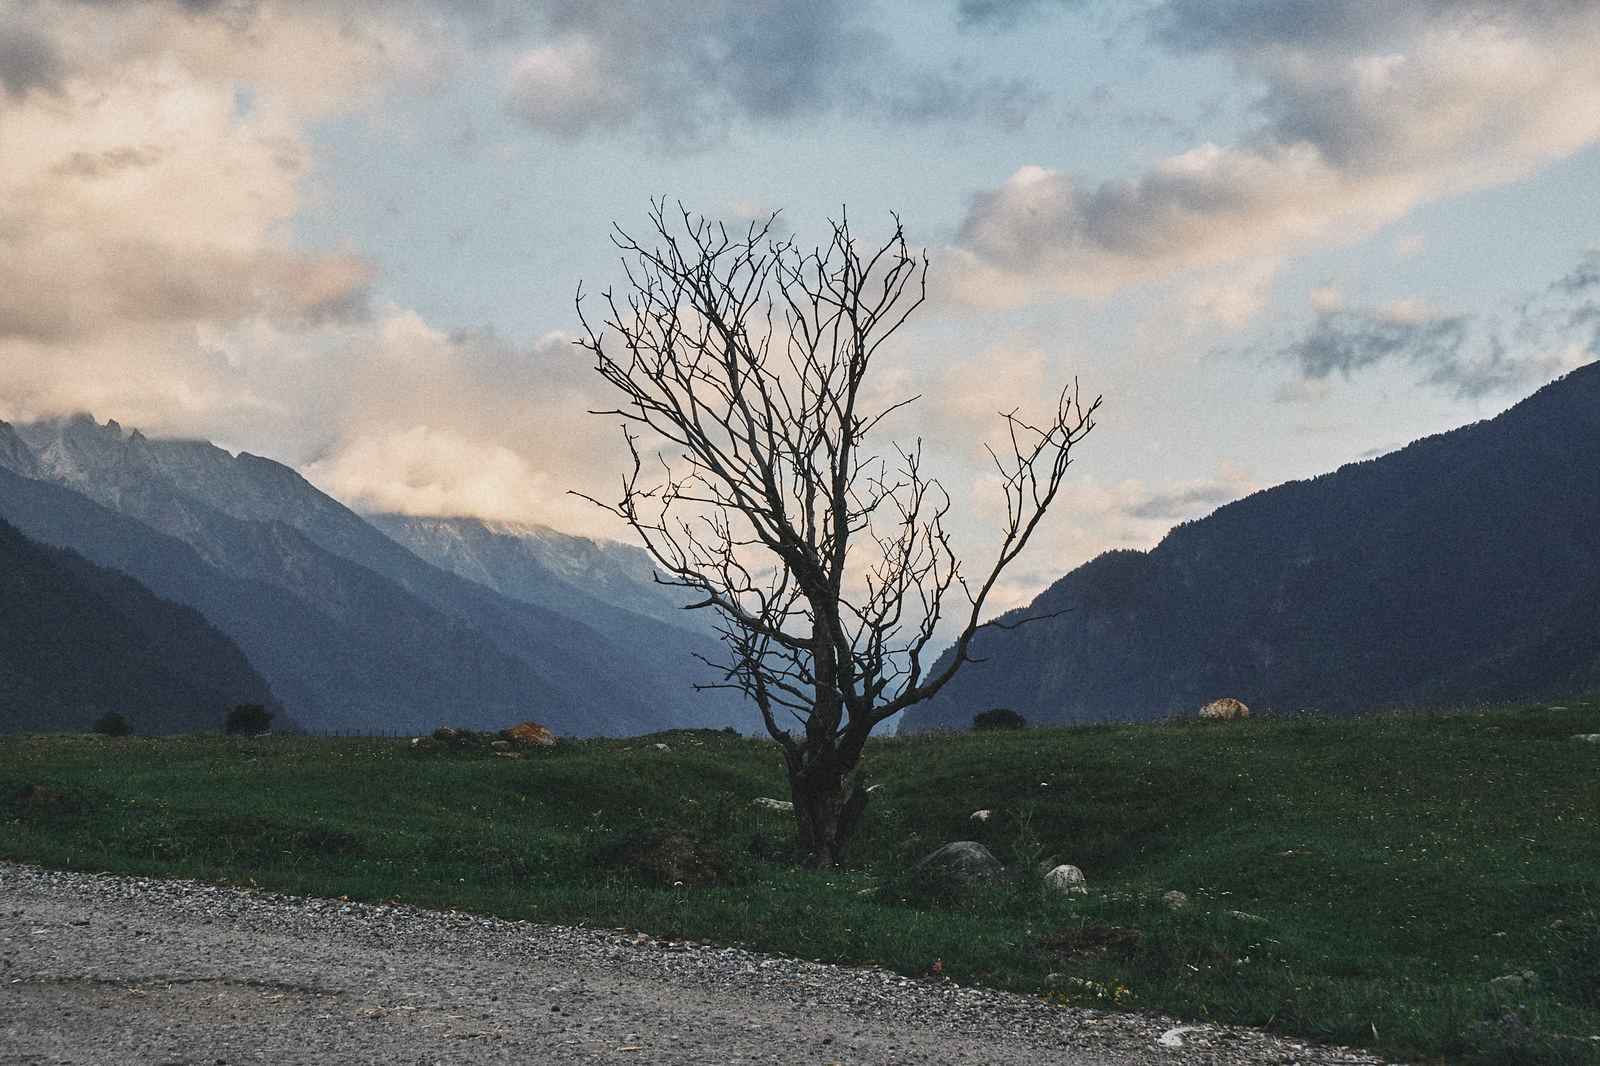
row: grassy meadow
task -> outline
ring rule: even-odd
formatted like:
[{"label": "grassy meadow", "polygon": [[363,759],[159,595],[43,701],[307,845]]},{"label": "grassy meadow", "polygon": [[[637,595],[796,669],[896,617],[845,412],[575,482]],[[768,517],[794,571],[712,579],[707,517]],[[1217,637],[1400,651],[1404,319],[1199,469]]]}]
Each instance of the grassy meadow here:
[{"label": "grassy meadow", "polygon": [[[698,730],[630,739],[574,740],[507,758],[484,739],[416,746],[404,739],[40,736],[0,737],[0,858],[63,868],[197,878],[283,891],[633,929],[997,987],[1081,1004],[1254,1025],[1320,1042],[1359,1045],[1410,1063],[1600,1063],[1600,745],[1572,738],[1600,731],[1600,696],[1562,704],[1341,720],[1293,719],[923,735],[874,741],[866,762],[877,791],[845,866],[825,873],[791,868],[792,817],[752,806],[756,796],[787,798],[780,757],[771,741]],[[922,854],[955,839],[978,839],[1018,872],[1009,882],[981,887],[907,872]],[[1037,865],[1048,859],[1081,867],[1090,895],[1067,899],[1044,888]],[[1176,889],[1189,901],[1177,910],[1162,896]]]}]

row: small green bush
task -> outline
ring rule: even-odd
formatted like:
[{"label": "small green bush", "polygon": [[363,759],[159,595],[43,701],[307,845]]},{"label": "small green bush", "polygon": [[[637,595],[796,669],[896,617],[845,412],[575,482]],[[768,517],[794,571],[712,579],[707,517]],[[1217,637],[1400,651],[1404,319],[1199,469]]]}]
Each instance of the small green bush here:
[{"label": "small green bush", "polygon": [[1018,713],[1006,708],[997,708],[974,715],[972,722],[973,728],[978,731],[992,731],[1021,730],[1029,727],[1026,719]]},{"label": "small green bush", "polygon": [[109,736],[120,737],[133,735],[134,731],[133,726],[117,711],[113,710],[105,713],[95,720],[92,728],[94,733]]}]

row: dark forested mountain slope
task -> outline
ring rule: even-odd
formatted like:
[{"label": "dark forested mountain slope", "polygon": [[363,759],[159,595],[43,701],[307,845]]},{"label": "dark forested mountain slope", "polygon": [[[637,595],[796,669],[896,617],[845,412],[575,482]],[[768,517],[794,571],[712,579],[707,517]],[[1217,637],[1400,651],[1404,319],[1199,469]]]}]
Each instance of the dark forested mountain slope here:
[{"label": "dark forested mountain slope", "polygon": [[10,524],[0,520],[0,732],[86,732],[102,714],[116,710],[141,735],[223,729],[229,710],[241,703],[259,703],[277,712],[281,708],[266,682],[236,645],[197,611],[160,598],[125,574],[92,564],[78,554],[33,543]]},{"label": "dark forested mountain slope", "polygon": [[1066,612],[1010,631],[988,631],[973,650],[984,662],[969,664],[935,700],[909,712],[901,729],[966,726],[976,712],[1003,705],[1036,722],[1155,719],[1230,695],[1256,708],[1344,713],[1445,700],[1543,697],[1600,685],[1600,465],[1600,365],[1590,363],[1493,419],[1422,440],[1395,453],[1254,494],[1173,531],[1151,552],[1110,552],[1065,576],[1011,618]]}]

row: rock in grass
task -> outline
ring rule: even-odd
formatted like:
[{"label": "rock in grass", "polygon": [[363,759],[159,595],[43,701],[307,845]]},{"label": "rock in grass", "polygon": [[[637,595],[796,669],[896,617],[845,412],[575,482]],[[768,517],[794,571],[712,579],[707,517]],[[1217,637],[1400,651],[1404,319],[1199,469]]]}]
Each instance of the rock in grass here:
[{"label": "rock in grass", "polygon": [[752,802],[752,806],[775,811],[793,811],[794,805],[792,801],[787,801],[766,797],[757,797]]},{"label": "rock in grass", "polygon": [[1230,698],[1225,698],[1210,702],[1199,709],[1198,717],[1202,720],[1242,718],[1248,718],[1250,714],[1248,707],[1236,699]]},{"label": "rock in grass", "polygon": [[1170,890],[1161,896],[1162,902],[1171,910],[1180,910],[1188,906],[1189,900],[1184,892],[1177,890]]},{"label": "rock in grass", "polygon": [[555,746],[556,739],[549,729],[533,722],[525,722],[501,731],[499,736],[508,741],[530,746]]},{"label": "rock in grass", "polygon": [[943,870],[968,880],[990,880],[1000,876],[1004,871],[1003,865],[980,843],[973,841],[958,841],[946,845],[925,856],[915,865],[916,869],[930,868]]},{"label": "rock in grass", "polygon": [[1537,974],[1531,970],[1525,970],[1519,973],[1512,973],[1499,976],[1491,979],[1487,984],[1501,989],[1519,991],[1531,986],[1537,980]]},{"label": "rock in grass", "polygon": [[1045,876],[1044,881],[1046,886],[1067,895],[1087,895],[1088,890],[1085,878],[1081,870],[1075,866],[1067,864],[1056,865]]},{"label": "rock in grass", "polygon": [[970,815],[970,819],[979,822],[986,822],[993,814],[992,809],[983,809],[974,812]]}]

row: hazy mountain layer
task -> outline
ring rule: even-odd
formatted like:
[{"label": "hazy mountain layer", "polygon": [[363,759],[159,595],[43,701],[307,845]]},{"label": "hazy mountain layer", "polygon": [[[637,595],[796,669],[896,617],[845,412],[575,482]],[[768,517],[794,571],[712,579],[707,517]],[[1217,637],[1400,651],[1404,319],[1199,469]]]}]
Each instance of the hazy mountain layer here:
[{"label": "hazy mountain layer", "polygon": [[[725,693],[696,694],[690,682],[709,678],[688,654],[665,661],[638,651],[681,640],[683,632],[639,616],[629,645],[606,636],[582,619],[509,597],[426,563],[279,463],[246,454],[234,456],[205,442],[156,441],[81,417],[0,431],[0,462],[34,479],[0,489],[0,511],[33,536],[125,569],[161,593],[197,607],[238,642],[298,719],[311,729],[426,729],[444,722],[488,729],[532,718],[568,734],[639,733],[680,725],[753,725],[753,715]],[[131,554],[142,556],[131,565],[116,561]]]},{"label": "hazy mountain layer", "polygon": [[1151,552],[1111,552],[1071,572],[1007,621],[1064,611],[1009,632],[991,631],[973,646],[977,657],[934,701],[910,710],[900,728],[965,727],[976,712],[1006,706],[1036,723],[1148,719],[1194,710],[1211,699],[1232,695],[1254,708],[1342,713],[1438,701],[1545,697],[1600,686],[1600,378],[1600,363],[1573,372],[1492,420],[1422,440],[1387,456],[1254,494],[1173,531]]},{"label": "hazy mountain layer", "polygon": [[368,522],[426,561],[516,599],[589,620],[595,627],[608,631],[620,615],[641,615],[707,637],[715,636],[707,611],[684,611],[692,596],[655,582],[652,560],[641,548],[568,535],[544,526],[484,520],[471,517],[427,517],[382,513],[365,516]]},{"label": "hazy mountain layer", "polygon": [[237,646],[195,610],[160,598],[125,574],[92,564],[78,554],[33,543],[10,524],[0,520],[0,732],[87,732],[101,715],[116,710],[141,735],[223,729],[229,710],[241,703],[258,703],[282,711],[268,684]]}]

